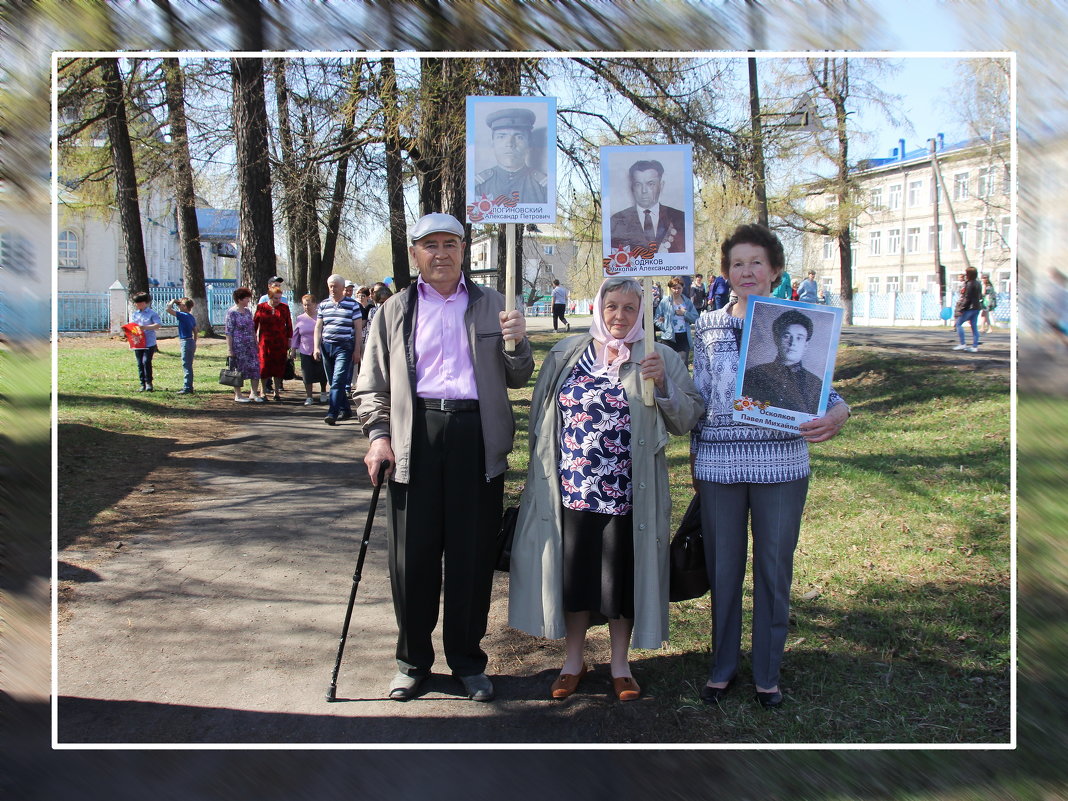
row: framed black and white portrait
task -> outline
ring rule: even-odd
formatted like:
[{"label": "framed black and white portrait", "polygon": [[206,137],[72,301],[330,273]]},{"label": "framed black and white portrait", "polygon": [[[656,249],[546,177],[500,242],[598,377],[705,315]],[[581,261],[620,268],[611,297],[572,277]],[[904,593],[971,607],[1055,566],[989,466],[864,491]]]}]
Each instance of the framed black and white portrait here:
[{"label": "framed black and white portrait", "polygon": [[603,252],[606,273],[637,275],[668,274],[689,275],[694,272],[693,241],[693,190],[692,145],[657,145],[653,146],[605,146],[600,149],[602,186],[602,230]]},{"label": "framed black and white portrait", "polygon": [[777,429],[797,431],[800,424],[825,413],[832,380],[842,321],[842,309],[769,297],[749,298],[740,346],[739,366],[733,417],[737,421]]},{"label": "framed black and white portrait", "polygon": [[555,121],[556,99],[551,97],[486,97],[468,96],[467,101],[467,218],[473,223],[548,223],[556,220],[556,128]]}]

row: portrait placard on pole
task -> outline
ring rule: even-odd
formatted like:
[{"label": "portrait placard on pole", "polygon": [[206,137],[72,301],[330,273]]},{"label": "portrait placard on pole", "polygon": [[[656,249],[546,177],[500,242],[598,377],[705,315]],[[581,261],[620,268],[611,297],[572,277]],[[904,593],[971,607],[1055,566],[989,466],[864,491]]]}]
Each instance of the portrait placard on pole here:
[{"label": "portrait placard on pole", "polygon": [[469,96],[467,100],[466,159],[466,204],[468,220],[472,223],[549,223],[556,221],[556,97],[491,97]]},{"label": "portrait placard on pole", "polygon": [[732,418],[736,421],[768,428],[798,432],[800,424],[820,416],[826,412],[844,311],[840,308],[769,297],[752,297],[748,300],[740,349],[738,373]]},{"label": "portrait placard on pole", "polygon": [[602,200],[602,235],[605,275],[692,275],[694,271],[693,220],[693,153],[691,145],[657,145],[653,146],[606,146],[600,148]]}]

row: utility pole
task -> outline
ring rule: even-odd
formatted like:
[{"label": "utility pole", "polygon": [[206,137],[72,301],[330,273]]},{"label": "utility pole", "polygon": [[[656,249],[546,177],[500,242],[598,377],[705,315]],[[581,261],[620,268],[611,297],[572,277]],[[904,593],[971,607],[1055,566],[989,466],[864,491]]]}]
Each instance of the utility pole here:
[{"label": "utility pole", "polygon": [[935,188],[933,209],[934,231],[934,256],[936,273],[938,277],[940,306],[945,304],[947,296],[947,280],[945,268],[941,258],[941,239],[939,229],[940,225],[939,210],[939,198],[941,190],[941,181],[937,164],[937,158],[936,154],[937,140],[931,137],[928,141],[932,164],[932,176]]},{"label": "utility pole", "polygon": [[[766,227],[769,223],[766,189],[766,179],[763,146],[763,139],[756,60],[754,56],[747,59],[748,67],[751,126],[753,138],[753,158],[754,184],[759,222]],[[747,14],[753,46],[749,52],[761,49],[763,44],[763,20],[761,11],[756,0],[746,0]]]}]

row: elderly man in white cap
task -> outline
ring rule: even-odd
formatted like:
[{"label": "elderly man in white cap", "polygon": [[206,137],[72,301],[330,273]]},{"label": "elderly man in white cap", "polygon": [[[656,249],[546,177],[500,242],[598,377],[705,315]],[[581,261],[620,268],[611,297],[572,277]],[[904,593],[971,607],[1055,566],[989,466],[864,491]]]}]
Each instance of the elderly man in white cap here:
[{"label": "elderly man in white cap", "polygon": [[[502,516],[504,474],[514,435],[514,422],[507,389],[524,387],[535,368],[524,319],[519,311],[506,312],[504,299],[497,291],[466,281],[461,270],[465,244],[463,224],[448,214],[434,213],[423,216],[410,231],[410,255],[419,273],[419,279],[382,306],[373,319],[356,388],[360,418],[370,444],[364,461],[374,482],[384,461],[389,463],[389,561],[393,599],[399,630],[396,655],[399,670],[389,687],[389,698],[405,701],[415,696],[423,680],[430,675],[435,656],[431,640],[444,584],[443,641],[446,661],[473,701],[491,701],[494,687],[485,673],[487,657],[479,644],[486,631],[495,558],[495,540]],[[516,342],[514,353],[505,351],[504,341]]]}]

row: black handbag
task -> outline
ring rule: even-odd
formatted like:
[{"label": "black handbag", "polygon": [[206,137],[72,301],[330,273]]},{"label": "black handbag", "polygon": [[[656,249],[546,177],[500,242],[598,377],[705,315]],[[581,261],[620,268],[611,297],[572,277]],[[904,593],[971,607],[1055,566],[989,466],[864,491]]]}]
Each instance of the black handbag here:
[{"label": "black handbag", "polygon": [[705,555],[702,532],[699,497],[695,495],[691,501],[669,546],[669,600],[673,602],[698,598],[708,592],[710,588],[705,563]]},{"label": "black handbag", "polygon": [[294,358],[287,358],[283,376],[283,380],[290,380],[294,379],[296,375],[295,370]]},{"label": "black handbag", "polygon": [[519,511],[519,506],[509,506],[503,512],[501,525],[497,537],[497,546],[495,568],[500,571],[509,572],[512,545]]},{"label": "black handbag", "polygon": [[228,357],[227,362],[227,366],[220,370],[219,379],[220,384],[238,388],[242,386],[244,379],[243,374],[239,371],[232,368],[232,358]]}]

